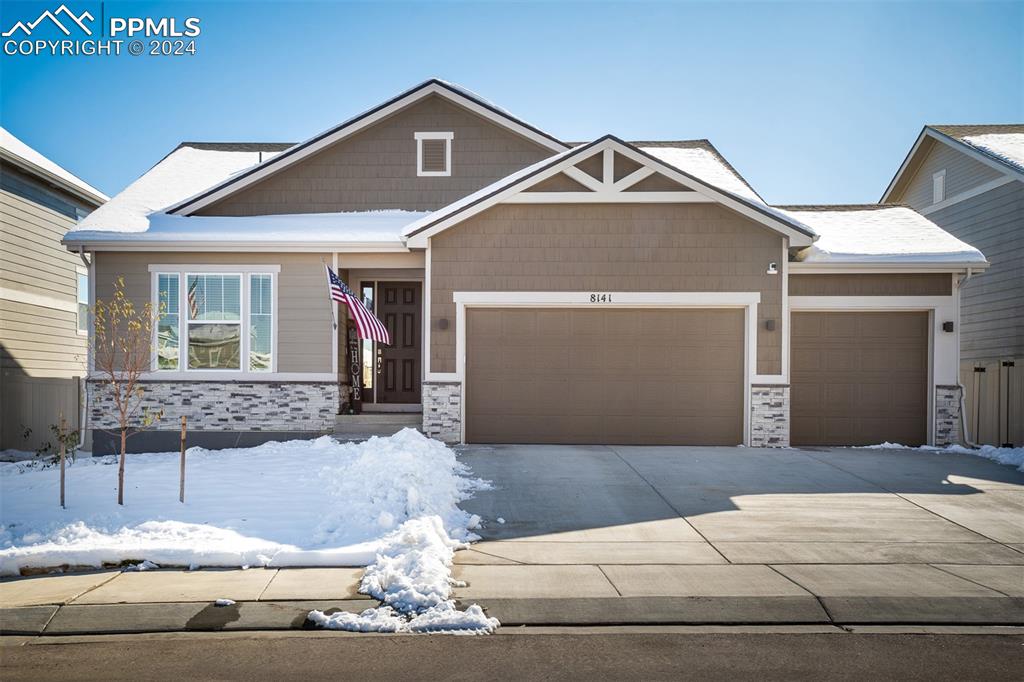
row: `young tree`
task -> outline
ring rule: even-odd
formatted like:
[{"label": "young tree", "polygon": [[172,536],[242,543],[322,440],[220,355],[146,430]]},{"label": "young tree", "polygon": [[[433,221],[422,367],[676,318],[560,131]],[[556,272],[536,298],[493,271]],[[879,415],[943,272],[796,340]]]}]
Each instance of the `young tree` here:
[{"label": "young tree", "polygon": [[[124,278],[120,276],[115,280],[113,297],[107,301],[97,300],[93,309],[94,326],[92,342],[94,370],[101,377],[100,390],[107,391],[113,403],[119,427],[112,435],[120,434],[120,455],[118,471],[118,505],[124,505],[124,482],[127,438],[158,421],[164,415],[162,410],[151,411],[144,406],[145,390],[140,377],[149,367],[154,322],[156,318],[152,304],[148,302],[139,311],[126,295]],[[161,302],[161,311],[166,303]]]}]

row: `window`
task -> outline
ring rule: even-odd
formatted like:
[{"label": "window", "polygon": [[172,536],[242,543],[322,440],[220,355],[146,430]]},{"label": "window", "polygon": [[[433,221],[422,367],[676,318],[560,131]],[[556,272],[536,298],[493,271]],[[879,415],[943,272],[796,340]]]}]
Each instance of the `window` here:
[{"label": "window", "polygon": [[933,174],[933,203],[939,203],[945,199],[945,168]]},{"label": "window", "polygon": [[451,176],[452,141],[454,136],[453,132],[418,132],[414,135],[417,145],[417,176]]},{"label": "window", "polygon": [[84,334],[88,332],[88,314],[89,296],[88,275],[81,273],[77,273],[77,328],[78,332]]},{"label": "window", "polygon": [[277,266],[264,266],[272,272],[212,272],[216,267],[192,266],[177,272],[156,271],[168,266],[151,266],[154,273],[154,304],[157,308],[154,371],[210,371],[271,372],[275,370],[275,293],[273,272],[277,272]]},{"label": "window", "polygon": [[176,370],[179,366],[180,347],[179,334],[180,325],[179,304],[179,278],[177,274],[159,274],[156,306],[158,315],[157,326],[156,354],[157,370]]}]

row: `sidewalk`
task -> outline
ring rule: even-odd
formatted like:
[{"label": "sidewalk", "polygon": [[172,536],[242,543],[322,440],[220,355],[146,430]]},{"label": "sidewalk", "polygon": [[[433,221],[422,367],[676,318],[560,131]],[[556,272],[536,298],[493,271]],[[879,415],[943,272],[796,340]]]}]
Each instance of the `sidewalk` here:
[{"label": "sidewalk", "polygon": [[[457,554],[454,577],[469,584],[454,591],[460,604],[478,603],[505,625],[796,624],[846,625],[893,624],[1024,625],[1024,565],[741,565],[718,563],[687,563],[685,552],[675,564],[526,564],[502,557],[504,543],[483,543]],[[305,616],[312,609],[359,612],[377,603],[356,591],[362,569],[342,568],[273,569],[121,572],[105,571],[14,579],[0,582],[0,628],[4,634],[57,635],[187,631],[277,630],[306,628]],[[234,605],[215,606],[217,599],[233,599]]]}]

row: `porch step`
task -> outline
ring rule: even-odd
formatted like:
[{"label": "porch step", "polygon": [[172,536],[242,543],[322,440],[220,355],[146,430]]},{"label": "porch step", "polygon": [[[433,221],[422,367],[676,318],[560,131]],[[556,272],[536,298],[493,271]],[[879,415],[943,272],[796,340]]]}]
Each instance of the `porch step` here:
[{"label": "porch step", "polygon": [[337,415],[335,422],[334,435],[343,440],[364,440],[373,436],[391,436],[405,428],[412,428],[420,430],[422,425],[422,413],[364,413],[357,415]]}]

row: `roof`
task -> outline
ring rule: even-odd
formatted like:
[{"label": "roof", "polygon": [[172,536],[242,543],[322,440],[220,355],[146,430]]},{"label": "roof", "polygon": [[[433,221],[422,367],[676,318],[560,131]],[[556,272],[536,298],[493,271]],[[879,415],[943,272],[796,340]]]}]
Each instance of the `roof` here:
[{"label": "roof", "polygon": [[796,260],[807,263],[829,263],[974,264],[985,266],[985,256],[978,250],[955,237],[909,207],[898,205],[865,204],[855,205],[821,206],[817,205],[775,207],[813,228],[819,235],[818,240],[798,253]]},{"label": "roof", "polygon": [[107,201],[110,197],[41,154],[14,136],[10,131],[0,127],[0,152],[3,158],[23,168],[28,171],[70,191],[95,204],[101,204]]},{"label": "roof", "polygon": [[146,232],[150,225],[150,215],[170,206],[257,164],[262,160],[281,151],[282,145],[275,143],[182,143],[148,171],[118,194],[78,223],[69,233],[104,231],[130,233]]},{"label": "roof", "polygon": [[485,116],[502,124],[509,129],[555,151],[560,151],[567,147],[564,143],[548,133],[514,116],[473,92],[467,89],[434,77],[378,105],[287,149],[273,158],[262,162],[242,173],[218,183],[168,208],[168,212],[187,215],[266,177],[356,132],[385,116],[390,115],[429,95],[439,95],[460,105],[468,107]]}]

